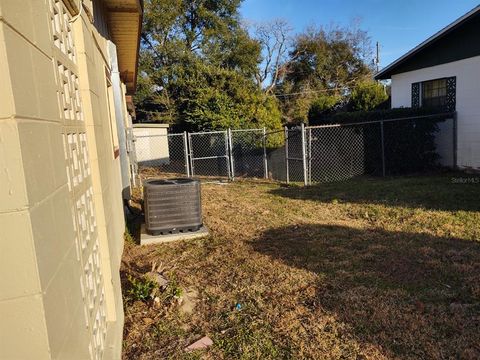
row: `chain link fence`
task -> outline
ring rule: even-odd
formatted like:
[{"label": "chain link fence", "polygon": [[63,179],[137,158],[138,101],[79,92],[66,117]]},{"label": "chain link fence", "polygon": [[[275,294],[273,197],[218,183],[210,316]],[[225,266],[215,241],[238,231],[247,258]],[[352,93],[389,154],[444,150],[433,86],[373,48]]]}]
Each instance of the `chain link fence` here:
[{"label": "chain link fence", "polygon": [[306,166],[306,154],[305,131],[303,123],[301,127],[295,127],[290,129],[286,128],[285,131],[285,138],[286,148],[285,152],[286,160],[286,182],[302,182],[306,183],[306,176],[307,171]]},{"label": "chain link fence", "polygon": [[233,171],[234,177],[246,177],[265,178],[268,176],[267,167],[266,134],[266,129],[250,129],[246,130],[231,130],[231,148],[233,167]]},{"label": "chain link fence", "polygon": [[181,134],[147,135],[136,136],[135,146],[136,152],[136,157],[139,167],[146,168],[150,167],[155,168],[169,176],[190,176],[189,163],[188,159],[186,133]]},{"label": "chain link fence", "polygon": [[318,127],[311,127],[306,129],[307,133],[307,172],[308,176],[307,183],[339,181],[362,175],[382,175],[382,161],[381,128],[380,123],[369,123],[365,124],[343,126],[329,125]]},{"label": "chain link fence", "polygon": [[438,121],[438,117],[423,116],[419,117],[340,125],[328,125],[309,127],[305,128],[307,147],[306,161],[307,177],[306,184],[346,180],[357,176],[368,175],[378,176],[399,175],[431,170],[439,166],[450,167],[456,167],[456,121],[453,114],[450,118]]},{"label": "chain link fence", "polygon": [[266,132],[265,141],[266,145],[267,159],[267,178],[271,180],[286,182],[287,179],[286,174],[286,148],[285,133],[284,129],[279,130]]},{"label": "chain link fence", "polygon": [[349,124],[338,124],[306,127],[302,125],[277,131],[268,132],[264,129],[231,130],[160,135],[140,136],[136,139],[136,151],[138,164],[142,167],[154,167],[167,176],[193,176],[235,179],[241,177],[266,178],[279,181],[309,184],[325,182],[340,181],[363,175],[380,176],[405,174],[429,170],[438,165],[456,167],[456,119],[454,115],[440,122],[437,117],[424,116],[420,117]]},{"label": "chain link fence", "polygon": [[214,131],[210,132],[188,133],[188,139],[190,160],[191,176],[227,177],[231,178],[231,158],[229,152],[229,131]]}]

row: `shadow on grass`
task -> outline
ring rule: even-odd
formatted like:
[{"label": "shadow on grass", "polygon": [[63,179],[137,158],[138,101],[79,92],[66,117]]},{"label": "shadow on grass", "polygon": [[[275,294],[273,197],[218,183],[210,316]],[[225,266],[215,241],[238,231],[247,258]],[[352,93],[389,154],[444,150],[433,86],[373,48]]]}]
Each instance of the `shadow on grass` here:
[{"label": "shadow on grass", "polygon": [[287,187],[277,188],[271,191],[272,194],[295,199],[315,200],[327,203],[334,201],[356,203],[384,204],[390,206],[399,206],[437,210],[456,211],[460,210],[469,211],[480,211],[480,177],[461,173],[449,173],[451,174],[387,178],[357,178],[343,182],[325,183],[302,188],[296,187]]},{"label": "shadow on grass", "polygon": [[418,233],[388,232],[381,230],[362,230],[340,226],[301,225],[284,227],[266,231],[259,239],[251,243],[254,250],[290,266],[316,273],[318,278],[313,297],[306,296],[304,305],[309,306],[314,315],[331,314],[347,326],[348,331],[362,344],[375,346],[388,356],[414,358],[480,358],[479,336],[480,318],[480,246],[476,242],[450,238],[440,238]]}]

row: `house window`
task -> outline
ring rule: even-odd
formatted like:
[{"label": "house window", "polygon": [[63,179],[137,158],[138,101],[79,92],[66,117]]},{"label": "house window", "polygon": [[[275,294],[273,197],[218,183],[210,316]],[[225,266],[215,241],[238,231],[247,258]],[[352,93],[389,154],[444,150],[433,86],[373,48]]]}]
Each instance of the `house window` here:
[{"label": "house window", "polygon": [[437,79],[428,81],[412,83],[411,86],[411,108],[428,107],[439,107],[444,109],[447,111],[456,111],[456,77],[446,77],[448,78]]},{"label": "house window", "polygon": [[421,86],[422,90],[422,95],[421,106],[431,108],[445,107],[447,103],[447,78],[428,81],[422,82]]}]

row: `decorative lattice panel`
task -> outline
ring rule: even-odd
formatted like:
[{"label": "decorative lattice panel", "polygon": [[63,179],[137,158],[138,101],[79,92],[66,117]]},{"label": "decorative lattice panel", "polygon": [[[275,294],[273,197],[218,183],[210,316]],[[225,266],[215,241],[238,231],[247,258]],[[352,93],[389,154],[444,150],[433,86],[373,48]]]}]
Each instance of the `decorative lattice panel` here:
[{"label": "decorative lattice panel", "polygon": [[412,83],[411,98],[411,107],[414,108],[419,108],[420,106],[420,83]]},{"label": "decorative lattice panel", "polygon": [[448,77],[446,81],[447,92],[446,93],[446,101],[447,111],[455,111],[456,109],[456,77]]},{"label": "decorative lattice panel", "polygon": [[84,179],[91,175],[87,145],[86,132],[74,133],[67,133],[64,137],[64,154],[67,161],[66,167],[67,169],[69,190],[71,191],[84,182]]},{"label": "decorative lattice panel", "polygon": [[81,110],[81,106],[78,76],[70,69],[59,61],[57,61],[59,96],[59,105],[65,120],[74,120],[83,121],[83,114]]},{"label": "decorative lattice panel", "polygon": [[73,33],[72,26],[70,22],[71,16],[69,13],[62,0],[49,0],[51,27],[54,45],[72,61],[76,63],[76,56],[74,44]]},{"label": "decorative lattice panel", "polygon": [[100,359],[103,353],[106,334],[106,319],[104,283],[101,268],[97,227],[95,215],[94,200],[87,142],[86,128],[84,122],[80,92],[74,36],[71,20],[71,15],[61,0],[49,0],[52,39],[53,63],[56,74],[59,113],[63,126],[63,138],[65,165],[70,193],[77,254],[77,259],[83,274],[79,280],[84,303],[85,324],[89,331],[90,337],[89,349],[92,359]]}]

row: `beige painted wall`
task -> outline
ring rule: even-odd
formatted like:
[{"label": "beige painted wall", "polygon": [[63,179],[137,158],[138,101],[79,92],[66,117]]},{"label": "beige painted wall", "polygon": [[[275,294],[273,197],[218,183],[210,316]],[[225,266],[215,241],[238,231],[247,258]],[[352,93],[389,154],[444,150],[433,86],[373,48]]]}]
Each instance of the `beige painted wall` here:
[{"label": "beige painted wall", "polygon": [[118,143],[113,115],[110,110],[107,79],[110,66],[104,29],[101,33],[96,29],[106,25],[99,16],[93,25],[85,12],[74,22],[61,0],[0,0],[0,300],[0,359],[61,359],[120,358],[123,317],[119,273],[120,260],[123,249],[124,222],[121,192],[119,160],[114,156],[114,145]]}]

